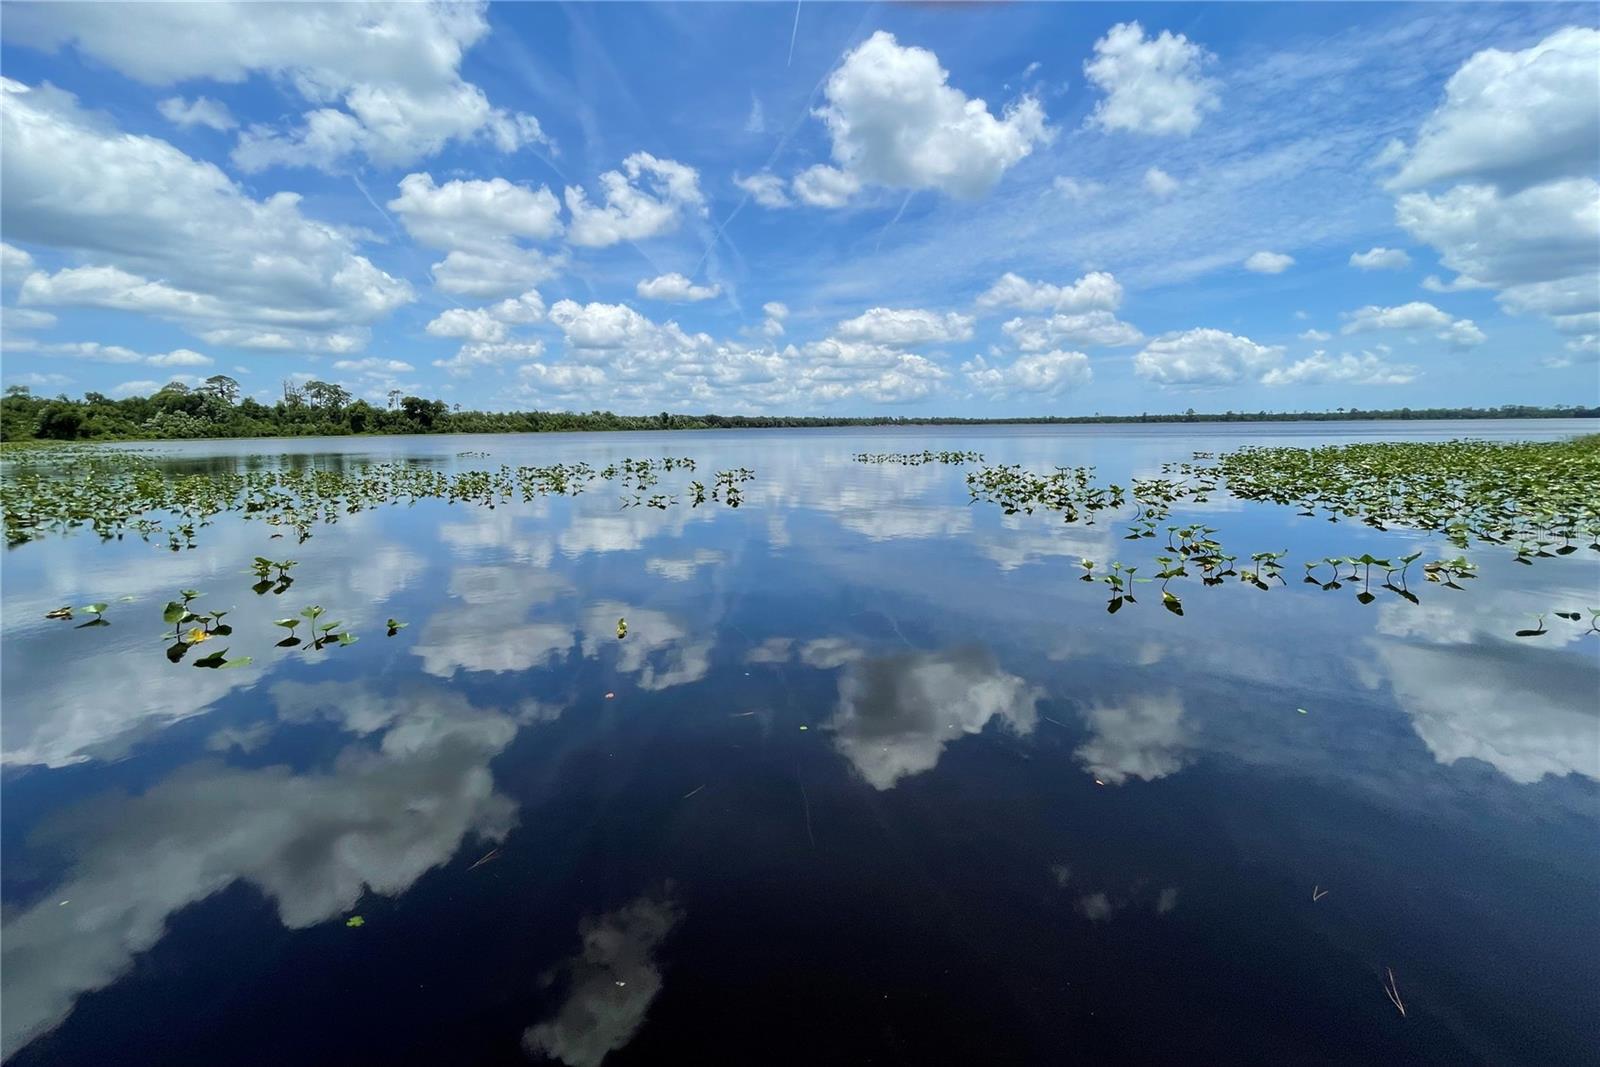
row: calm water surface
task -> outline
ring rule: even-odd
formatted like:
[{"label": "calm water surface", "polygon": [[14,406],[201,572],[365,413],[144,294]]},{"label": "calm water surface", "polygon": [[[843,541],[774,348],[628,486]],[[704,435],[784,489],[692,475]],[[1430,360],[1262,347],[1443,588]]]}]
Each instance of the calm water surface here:
[{"label": "calm water surface", "polygon": [[[617,486],[490,508],[430,501],[351,514],[297,546],[230,512],[180,554],[130,537],[54,536],[4,553],[1,1025],[8,1062],[22,1064],[1126,1062],[1594,1062],[1600,985],[1600,639],[1552,616],[1544,637],[1514,638],[1538,613],[1600,606],[1596,553],[1513,567],[1506,548],[1472,549],[1482,577],[1459,592],[1412,580],[1421,604],[1300,585],[1301,561],[1330,555],[1457,554],[1445,541],[1214,497],[1173,515],[1213,524],[1230,552],[1288,549],[1285,589],[1186,586],[1184,618],[1162,611],[1154,588],[1113,617],[1075,562],[1120,559],[1154,572],[1155,543],[1124,541],[1127,514],[1086,527],[969,504],[961,467],[856,465],[851,453],[967,449],[1034,469],[1094,463],[1103,482],[1159,473],[1160,463],[1242,444],[1570,436],[1593,424],[1476,422],[437,437],[154,445],[176,470],[408,460],[453,470],[669,455],[694,457],[703,481],[719,468],[752,467],[743,505],[619,510]],[[206,609],[234,607],[231,653],[255,656],[252,668],[212,672],[166,661],[160,608],[182,588],[202,589]],[[272,622],[312,603],[361,636],[358,644],[317,655],[275,648]],[[254,555],[300,559],[288,592],[257,597],[245,567]],[[51,607],[107,600],[110,626],[84,629],[42,618]],[[1407,1014],[1384,994],[1389,968]]]}]

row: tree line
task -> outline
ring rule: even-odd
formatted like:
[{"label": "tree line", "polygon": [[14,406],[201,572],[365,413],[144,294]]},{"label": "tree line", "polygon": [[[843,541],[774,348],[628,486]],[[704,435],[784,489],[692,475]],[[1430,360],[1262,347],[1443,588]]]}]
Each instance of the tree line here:
[{"label": "tree line", "polygon": [[610,412],[472,411],[445,402],[391,391],[382,406],[355,397],[336,384],[312,380],[300,385],[285,383],[283,399],[269,405],[241,395],[240,383],[227,375],[214,375],[193,388],[174,381],[151,395],[115,399],[93,391],[80,398],[37,396],[27,386],[11,385],[0,399],[0,439],[7,441],[133,440],[427,433],[503,433],[685,429],[949,425],[1301,421],[1600,417],[1600,406],[1542,406],[1508,405],[1492,408],[1449,407],[1282,412],[1256,411],[1158,413],[988,418],[925,416],[881,416],[857,417],[688,414],[621,415]]}]

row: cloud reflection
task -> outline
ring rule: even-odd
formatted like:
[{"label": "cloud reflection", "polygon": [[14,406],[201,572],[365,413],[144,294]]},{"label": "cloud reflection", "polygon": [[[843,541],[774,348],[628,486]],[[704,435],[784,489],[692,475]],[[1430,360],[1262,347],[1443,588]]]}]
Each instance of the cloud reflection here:
[{"label": "cloud reflection", "polygon": [[1515,628],[1533,625],[1532,616],[1556,608],[1583,606],[1592,600],[1593,587],[1548,580],[1535,588],[1486,587],[1460,593],[1441,591],[1420,606],[1385,604],[1376,629],[1390,640],[1372,641],[1382,671],[1374,682],[1386,676],[1398,704],[1412,718],[1412,726],[1437,761],[1447,765],[1468,757],[1488,763],[1514,782],[1528,785],[1547,776],[1580,775],[1600,781],[1600,673],[1584,626],[1551,617],[1545,636],[1521,640],[1507,635]]},{"label": "cloud reflection", "polygon": [[1397,702],[1412,719],[1413,728],[1439,763],[1448,765],[1467,757],[1487,762],[1516,783],[1529,784],[1549,775],[1577,774],[1600,781],[1600,679],[1591,660],[1554,651],[1534,651],[1504,644],[1429,646],[1396,643],[1379,648]]},{"label": "cloud reflection", "polygon": [[565,972],[570,988],[554,1018],[526,1029],[521,1041],[528,1053],[552,1058],[574,1067],[598,1067],[609,1053],[625,1046],[638,1030],[661,987],[662,975],[654,957],[661,943],[683,917],[681,911],[670,901],[642,895],[623,908],[584,921],[578,928],[583,948],[557,971]]},{"label": "cloud reflection", "polygon": [[499,842],[516,823],[515,804],[496,790],[487,763],[511,741],[522,722],[549,714],[533,704],[511,714],[473,707],[459,694],[416,688],[382,698],[358,683],[323,683],[315,686],[281,685],[273,689],[284,719],[322,718],[379,740],[346,747],[329,770],[298,774],[283,766],[247,770],[210,761],[189,765],[138,796],[107,796],[77,806],[50,820],[36,835],[42,843],[59,842],[76,860],[64,879],[37,902],[8,916],[0,933],[0,981],[5,1009],[0,1026],[0,1045],[5,1056],[64,1021],[79,995],[115,982],[141,953],[162,939],[169,915],[242,879],[272,898],[286,928],[303,928],[335,917],[353,907],[365,889],[388,896],[404,892],[426,871],[447,861],[469,836]]},{"label": "cloud reflection", "polygon": [[[606,646],[617,646],[617,670],[637,675],[636,684],[644,690],[658,690],[699,681],[709,672],[714,638],[692,639],[684,626],[663,612],[630,606],[617,601],[602,601],[584,612],[582,651],[587,658],[597,656]],[[615,635],[618,618],[627,618],[628,636],[620,642]]]},{"label": "cloud reflection", "polygon": [[968,646],[937,653],[918,652],[854,660],[840,677],[838,707],[827,725],[834,733],[834,746],[876,790],[890,789],[904,777],[933,769],[950,740],[979,732],[995,717],[1022,735],[1030,734],[1036,725],[1036,703],[1043,693],[1000,668],[988,650]]},{"label": "cloud reflection", "polygon": [[547,572],[519,566],[486,566],[460,567],[452,573],[449,591],[460,603],[434,612],[412,652],[422,659],[425,673],[451,679],[457,671],[518,672],[540,666],[567,653],[575,646],[576,636],[571,622],[550,618],[547,611],[535,609],[552,603],[572,592],[564,580]]},{"label": "cloud reflection", "polygon": [[1187,745],[1183,703],[1174,691],[1163,694],[1131,696],[1114,705],[1093,705],[1082,714],[1092,736],[1073,753],[1080,764],[1106,784],[1121,785],[1131,777],[1152,781],[1175,773],[1187,764]]}]

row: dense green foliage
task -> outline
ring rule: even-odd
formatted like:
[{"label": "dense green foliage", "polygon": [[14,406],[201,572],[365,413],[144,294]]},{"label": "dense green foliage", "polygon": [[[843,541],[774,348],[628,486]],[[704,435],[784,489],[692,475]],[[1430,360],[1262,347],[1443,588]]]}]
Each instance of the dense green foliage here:
[{"label": "dense green foliage", "polygon": [[133,440],[428,433],[518,433],[527,432],[966,424],[1286,421],[1360,419],[1422,419],[1600,417],[1600,407],[1548,407],[1508,406],[1494,409],[1448,408],[1381,410],[1340,409],[1333,412],[1248,412],[1055,416],[979,419],[952,417],[822,417],[691,414],[618,415],[610,412],[464,411],[441,400],[391,394],[387,406],[374,406],[334,384],[314,381],[286,390],[284,399],[269,406],[241,395],[237,381],[218,374],[193,389],[174,382],[151,396],[116,400],[93,391],[80,399],[36,397],[24,387],[12,386],[0,402],[0,439],[7,441]]}]

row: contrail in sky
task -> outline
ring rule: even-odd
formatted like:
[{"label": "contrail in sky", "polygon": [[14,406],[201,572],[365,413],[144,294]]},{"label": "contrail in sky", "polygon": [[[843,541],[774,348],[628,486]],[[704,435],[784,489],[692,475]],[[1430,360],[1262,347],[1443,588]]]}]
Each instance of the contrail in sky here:
[{"label": "contrail in sky", "polygon": [[797,0],[794,21],[791,33],[791,39],[786,66],[792,66],[792,62],[794,46],[797,33],[799,13],[800,13],[801,0]]}]

